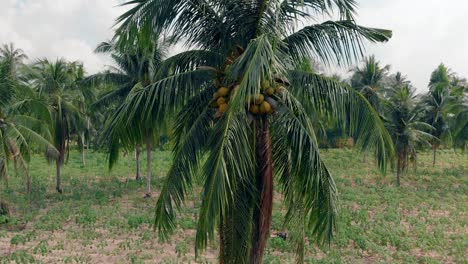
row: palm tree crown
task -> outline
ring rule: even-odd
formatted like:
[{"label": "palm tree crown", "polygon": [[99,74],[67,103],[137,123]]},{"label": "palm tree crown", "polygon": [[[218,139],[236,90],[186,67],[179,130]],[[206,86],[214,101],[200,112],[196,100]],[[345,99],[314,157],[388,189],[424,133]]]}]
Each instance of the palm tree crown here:
[{"label": "palm tree crown", "polygon": [[[202,199],[195,242],[197,253],[206,247],[209,239],[213,239],[215,228],[219,228],[220,250],[220,261],[232,263],[261,263],[271,222],[274,174],[281,185],[288,208],[287,222],[297,235],[298,261],[302,261],[304,245],[303,234],[306,226],[311,228],[318,241],[322,242],[331,238],[336,216],[336,186],[319,153],[311,115],[317,114],[313,109],[338,117],[357,138],[358,147],[374,146],[380,167],[384,168],[392,152],[391,140],[377,114],[363,96],[343,84],[319,74],[297,70],[296,63],[307,57],[314,57],[325,63],[347,63],[362,55],[363,40],[374,42],[388,41],[391,31],[358,26],[354,20],[356,2],[351,0],[321,1],[239,1],[202,1],[136,0],[127,2],[134,6],[118,19],[117,43],[132,45],[139,35],[168,30],[178,39],[183,40],[187,46],[200,48],[180,53],[162,62],[160,73],[165,76],[146,88],[147,95],[141,103],[148,119],[163,119],[166,114],[177,111],[173,134],[175,139],[174,162],[169,172],[156,206],[156,225],[163,239],[175,228],[175,209],[180,207],[196,179],[203,181]],[[317,14],[328,13],[337,8],[340,20],[307,26],[301,29],[295,27],[298,18],[311,22]]]},{"label": "palm tree crown", "polygon": [[[357,67],[351,71],[355,72],[351,80],[351,85],[362,93],[375,109],[379,110],[379,93],[383,92],[383,81],[387,75],[390,69],[390,65],[381,66],[373,55],[364,60],[364,67]],[[400,78],[401,76],[396,75],[396,78]]]},{"label": "palm tree crown", "polygon": [[12,43],[9,44],[3,44],[0,48],[0,60],[1,60],[9,65],[9,70],[11,74],[16,75],[17,73],[17,67],[22,64],[22,62],[26,59],[28,59],[28,57],[24,52],[22,49],[16,49]]}]

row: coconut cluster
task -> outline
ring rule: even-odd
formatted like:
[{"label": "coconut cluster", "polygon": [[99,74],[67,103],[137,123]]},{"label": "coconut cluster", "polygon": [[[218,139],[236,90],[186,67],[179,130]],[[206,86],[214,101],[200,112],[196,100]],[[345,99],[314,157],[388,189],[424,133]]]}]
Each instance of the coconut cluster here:
[{"label": "coconut cluster", "polygon": [[272,84],[268,81],[262,81],[262,85],[261,93],[251,96],[253,97],[248,97],[247,108],[250,113],[256,115],[260,115],[271,114],[275,111],[278,106],[278,104],[274,98],[279,95],[283,93],[285,88],[277,83]]},{"label": "coconut cluster", "polygon": [[[261,92],[257,94],[251,95],[247,97],[246,108],[251,114],[256,115],[265,115],[274,113],[278,105],[277,101],[273,98],[280,95],[284,92],[285,88],[279,84],[275,82],[272,85],[270,81],[263,81],[262,84]],[[220,116],[226,111],[229,102],[229,98],[234,86],[230,88],[223,86],[221,86],[213,95],[210,106],[217,109],[216,116]]]},{"label": "coconut cluster", "polygon": [[228,88],[223,86],[224,87],[220,87],[213,95],[213,98],[210,105],[214,108],[217,108],[217,115],[223,114],[226,110],[228,106],[229,96],[232,90]]}]

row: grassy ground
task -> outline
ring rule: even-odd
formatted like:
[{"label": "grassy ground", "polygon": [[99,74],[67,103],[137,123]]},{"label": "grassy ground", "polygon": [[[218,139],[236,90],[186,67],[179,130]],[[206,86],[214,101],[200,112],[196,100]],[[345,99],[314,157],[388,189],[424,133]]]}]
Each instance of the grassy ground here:
[{"label": "grassy ground", "polygon": [[[168,243],[159,243],[151,227],[155,202],[164,177],[170,165],[170,152],[155,152],[154,161],[153,199],[144,199],[144,183],[134,181],[133,157],[122,158],[114,171],[107,172],[105,155],[97,153],[88,154],[88,165],[82,167],[79,153],[72,153],[70,161],[63,170],[64,195],[54,193],[54,178],[55,168],[46,164],[42,157],[35,157],[31,165],[34,189],[29,200],[25,194],[24,178],[11,176],[9,188],[0,195],[12,205],[13,215],[7,224],[0,225],[0,263],[16,262],[21,263],[41,262],[46,263],[196,263],[216,262],[216,242],[197,260],[194,256],[193,245],[199,201],[197,193],[192,194],[178,218],[179,229]],[[324,151],[325,158],[335,177],[340,194],[340,216],[336,236],[330,247],[321,248],[308,244],[306,258],[307,263],[467,263],[468,255],[468,198],[468,156],[446,151],[440,154],[438,167],[432,168],[430,153],[420,153],[418,171],[402,178],[403,186],[399,188],[393,187],[394,177],[392,172],[385,176],[380,175],[371,162],[363,163],[362,157],[349,150]],[[290,263],[294,261],[293,249],[288,242],[273,236],[269,241],[265,263]],[[276,194],[273,224],[273,232],[282,230],[283,210],[280,197]]]}]

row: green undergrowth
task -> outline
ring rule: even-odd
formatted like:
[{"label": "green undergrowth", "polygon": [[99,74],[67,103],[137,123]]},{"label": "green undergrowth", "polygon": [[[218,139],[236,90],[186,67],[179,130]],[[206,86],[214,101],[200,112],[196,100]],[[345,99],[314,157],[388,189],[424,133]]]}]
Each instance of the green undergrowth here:
[{"label": "green undergrowth", "polygon": [[[112,171],[108,170],[105,154],[92,152],[86,156],[86,165],[82,165],[80,153],[71,152],[70,159],[63,169],[63,195],[54,192],[54,166],[50,165],[39,155],[34,157],[30,166],[32,181],[32,192],[27,196],[24,177],[11,171],[8,188],[3,189],[1,197],[10,206],[11,216],[0,218],[0,263],[94,263],[102,261],[116,263],[165,263],[216,262],[216,241],[212,242],[209,250],[196,259],[193,249],[200,197],[198,187],[190,194],[184,208],[180,212],[177,219],[178,229],[168,242],[160,242],[152,227],[156,199],[170,165],[171,153],[158,151],[154,155],[153,167],[152,196],[149,200],[144,198],[145,181],[136,181],[133,156],[122,157]],[[372,158],[363,156],[351,150],[323,150],[323,156],[334,176],[339,192],[339,217],[335,237],[330,245],[319,247],[307,241],[306,254],[306,263],[466,263],[468,243],[467,224],[468,198],[467,155],[444,150],[439,153],[437,166],[432,167],[432,153],[420,153],[417,171],[410,168],[407,175],[402,178],[402,187],[395,187],[395,175],[390,170],[384,175],[377,170]],[[288,241],[274,235],[279,232],[287,232],[283,227],[284,208],[282,204],[281,196],[278,192],[275,197],[271,236],[264,261],[268,263],[294,263],[294,246]],[[143,158],[140,164],[146,164]],[[146,171],[143,165],[142,174]]]}]

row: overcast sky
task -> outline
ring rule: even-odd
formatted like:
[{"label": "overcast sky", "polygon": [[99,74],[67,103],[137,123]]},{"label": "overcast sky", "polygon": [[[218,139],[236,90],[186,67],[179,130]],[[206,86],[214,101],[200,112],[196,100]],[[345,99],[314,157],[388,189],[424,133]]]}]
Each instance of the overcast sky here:
[{"label": "overcast sky", "polygon": [[[392,29],[395,35],[389,43],[368,46],[368,54],[375,54],[382,64],[392,64],[392,72],[401,71],[413,82],[420,92],[426,91],[430,74],[442,61],[461,76],[468,77],[468,0],[358,0],[360,7],[358,13],[358,24],[368,26]],[[14,42],[16,46],[23,49],[31,58],[44,57],[52,58],[61,57],[71,60],[79,60],[84,62],[88,72],[97,72],[109,63],[105,57],[94,54],[93,50],[99,42],[109,39],[112,35],[112,25],[116,17],[123,12],[123,8],[117,7],[118,0],[0,0],[0,43]]]}]

